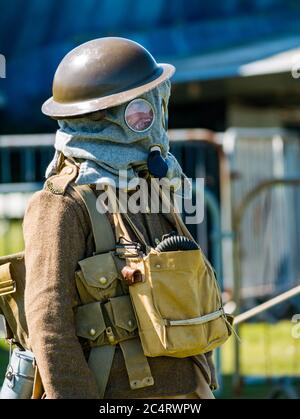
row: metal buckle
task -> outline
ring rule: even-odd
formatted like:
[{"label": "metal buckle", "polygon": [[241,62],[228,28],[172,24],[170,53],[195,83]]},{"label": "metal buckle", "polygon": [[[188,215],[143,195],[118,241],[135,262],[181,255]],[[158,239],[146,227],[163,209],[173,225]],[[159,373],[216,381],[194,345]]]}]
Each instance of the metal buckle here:
[{"label": "metal buckle", "polygon": [[9,365],[7,371],[5,375],[5,378],[10,382],[7,384],[10,389],[14,388],[15,384],[15,375],[13,369],[11,365]]},{"label": "metal buckle", "polygon": [[[13,288],[13,289],[8,291],[2,292],[1,291],[1,287],[0,290],[0,296],[3,296],[11,294],[16,292],[16,282],[14,281],[5,281],[8,283],[8,287],[12,286]],[[1,283],[2,287],[3,285],[4,284],[6,283]]]},{"label": "metal buckle", "polygon": [[[122,236],[121,236],[118,241],[116,245],[116,249],[115,254],[120,258],[130,258],[130,257],[134,258],[143,256],[142,248],[141,244],[137,242],[131,241]],[[121,243],[121,239],[125,241],[125,243]]]},{"label": "metal buckle", "polygon": [[5,376],[5,378],[9,381],[8,386],[10,389],[14,388],[15,384],[15,374],[13,369],[11,365],[12,349],[13,342],[11,338],[9,341],[9,363]]}]

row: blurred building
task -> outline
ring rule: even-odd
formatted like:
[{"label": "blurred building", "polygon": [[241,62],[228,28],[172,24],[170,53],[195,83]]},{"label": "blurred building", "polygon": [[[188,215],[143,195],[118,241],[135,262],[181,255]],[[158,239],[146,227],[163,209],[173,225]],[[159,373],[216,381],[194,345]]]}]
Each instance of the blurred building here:
[{"label": "blurred building", "polygon": [[70,0],[2,0],[0,18],[0,53],[5,55],[7,60],[7,79],[0,79],[0,132],[19,133],[52,131],[56,125],[40,114],[40,105],[50,94],[52,77],[57,65],[66,52],[77,45],[93,38],[105,36],[122,36],[129,37],[143,44],[161,61],[170,61],[177,66],[170,118],[171,128],[186,127],[202,127],[222,131],[229,126],[281,126],[298,128],[300,119],[299,96],[299,81],[291,76],[291,68],[298,76],[297,67],[300,62],[300,3],[295,0],[229,0],[208,2],[199,0],[154,0],[150,2],[145,0],[87,0],[75,3]]}]

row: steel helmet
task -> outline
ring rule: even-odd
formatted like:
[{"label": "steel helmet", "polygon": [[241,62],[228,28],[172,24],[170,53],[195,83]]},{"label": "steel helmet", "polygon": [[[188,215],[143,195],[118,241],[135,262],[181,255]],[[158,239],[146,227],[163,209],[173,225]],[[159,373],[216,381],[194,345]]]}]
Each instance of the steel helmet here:
[{"label": "steel helmet", "polygon": [[116,106],[129,101],[154,88],[173,75],[175,68],[169,64],[158,64],[150,53],[139,44],[127,39],[115,37],[107,37],[93,40],[85,43],[72,50],[63,58],[56,71],[53,83],[53,96],[44,103],[42,107],[43,113],[54,118],[64,118],[82,115]]}]

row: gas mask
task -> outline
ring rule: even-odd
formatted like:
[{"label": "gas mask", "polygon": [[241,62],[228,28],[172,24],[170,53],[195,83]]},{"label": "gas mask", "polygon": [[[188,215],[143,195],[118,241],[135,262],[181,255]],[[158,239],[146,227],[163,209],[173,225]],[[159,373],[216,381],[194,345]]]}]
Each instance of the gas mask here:
[{"label": "gas mask", "polygon": [[71,157],[80,160],[80,171],[76,180],[77,184],[113,184],[120,188],[126,188],[125,179],[119,174],[126,172],[126,183],[137,176],[138,171],[147,169],[152,176],[171,179],[175,178],[182,179],[182,170],[176,159],[169,151],[169,142],[167,134],[168,116],[168,106],[171,83],[166,81],[156,88],[125,104],[105,110],[104,117],[97,121],[85,116],[72,119],[63,119],[58,122],[60,128],[57,132],[55,144],[56,153],[46,172],[46,178],[55,173],[59,153],[63,153],[66,157]]}]

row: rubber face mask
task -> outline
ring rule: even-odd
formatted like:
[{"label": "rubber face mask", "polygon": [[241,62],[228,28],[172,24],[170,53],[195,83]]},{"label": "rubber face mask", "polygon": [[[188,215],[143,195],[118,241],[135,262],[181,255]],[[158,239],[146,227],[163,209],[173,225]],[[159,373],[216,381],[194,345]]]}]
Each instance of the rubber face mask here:
[{"label": "rubber face mask", "polygon": [[69,157],[81,160],[80,171],[75,183],[80,184],[112,184],[112,180],[118,187],[126,187],[123,180],[119,175],[120,171],[127,171],[126,183],[137,176],[137,171],[141,169],[148,169],[152,175],[159,177],[180,178],[182,174],[181,168],[174,156],[169,151],[169,142],[166,130],[167,126],[167,108],[170,95],[170,82],[166,81],[154,89],[128,103],[106,110],[104,118],[98,121],[85,117],[81,118],[60,120],[55,143],[56,153],[46,172],[47,177],[55,173],[57,160],[60,152]]}]

